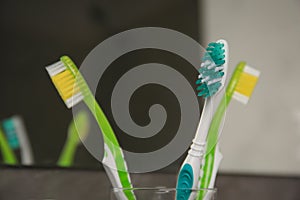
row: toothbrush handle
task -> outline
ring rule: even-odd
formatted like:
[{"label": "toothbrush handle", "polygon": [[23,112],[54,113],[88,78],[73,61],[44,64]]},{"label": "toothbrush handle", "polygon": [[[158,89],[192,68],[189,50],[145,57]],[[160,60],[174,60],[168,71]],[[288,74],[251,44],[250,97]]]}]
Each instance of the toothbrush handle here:
[{"label": "toothbrush handle", "polygon": [[[187,156],[182,165],[178,176],[177,185],[177,189],[193,189],[198,188],[200,172],[199,168],[200,169],[204,154],[205,150],[205,144],[197,143],[194,139],[193,142],[191,146]],[[188,191],[178,190],[176,194],[176,199],[179,200],[184,200],[189,199],[191,200],[195,198],[195,194],[190,190]]]},{"label": "toothbrush handle", "polygon": [[[226,110],[232,98],[232,97],[237,85],[242,72],[246,64],[245,62],[240,62],[236,67],[232,76],[226,88],[226,91],[219,105],[213,118],[212,123],[209,130],[208,137],[208,150],[213,149],[208,154],[205,159],[205,164],[203,168],[203,176],[201,180],[201,188],[206,188],[209,186],[212,179],[216,178],[211,176],[216,176],[216,173],[212,174],[213,169],[215,164],[214,165],[214,160],[216,151],[215,147],[219,131],[220,125],[221,122],[224,116]],[[203,195],[199,194],[198,199],[201,200],[203,197]]]},{"label": "toothbrush handle", "polygon": [[[215,177],[212,176],[217,174],[213,174],[213,173],[216,149],[219,132],[220,125],[224,116],[226,110],[228,106],[231,99],[231,95],[226,91],[213,117],[211,125],[209,129],[207,143],[207,150],[209,151],[205,158],[205,160],[203,168],[203,175],[201,178],[200,184],[200,188],[208,188],[211,184],[210,185],[212,178],[214,181]],[[205,195],[204,193],[200,191],[198,196],[198,200],[202,200],[203,199]]]},{"label": "toothbrush handle", "polygon": [[[136,199],[132,189],[132,185],[131,184],[124,187],[124,182],[130,181],[130,177],[128,171],[127,172],[127,167],[125,164],[126,169],[122,170],[124,171],[118,170],[117,163],[114,157],[115,152],[112,152],[111,150],[105,142],[104,147],[105,151],[105,155],[102,161],[104,168],[113,187],[114,188],[124,188],[129,190],[121,190],[115,194],[118,200],[123,200],[127,199],[130,200],[134,200]],[[120,156],[124,157],[123,154]]]},{"label": "toothbrush handle", "polygon": [[[226,92],[219,104],[217,109],[213,117],[211,124],[209,128],[207,140],[207,150],[209,151],[213,149],[216,145],[218,140],[219,135],[219,131],[221,123],[225,114],[225,112],[228,106],[230,99],[227,94]],[[209,153],[208,151],[207,153]]]},{"label": "toothbrush handle", "polygon": [[[205,162],[204,166],[203,173],[207,171],[206,166],[212,166],[212,168],[209,174],[202,177],[200,184],[201,185],[200,188],[214,188],[214,186],[217,174],[221,161],[223,157],[219,150],[218,146],[213,148],[212,152],[210,152],[207,156],[206,154]],[[210,194],[207,194],[206,191],[202,190],[201,189],[198,193],[198,195],[197,200],[205,200],[210,198]],[[206,180],[208,185],[202,185],[203,182],[206,182]],[[203,180],[204,178],[205,180],[205,181]]]},{"label": "toothbrush handle", "polygon": [[66,143],[63,148],[62,152],[57,163],[58,166],[65,167],[70,167],[73,163],[75,153],[77,145],[77,144],[68,139],[67,138]]},{"label": "toothbrush handle", "polygon": [[[214,162],[215,149],[214,147],[210,153],[206,155],[205,159],[205,163],[203,167],[203,175],[201,179],[200,180],[200,188],[208,188],[210,184],[210,182],[213,177],[212,177]],[[198,194],[198,198],[196,199],[200,200],[204,199],[205,195],[205,191],[199,191]]]},{"label": "toothbrush handle", "polygon": [[[91,93],[85,97],[84,101],[94,116],[103,135],[105,151],[109,156],[109,161],[105,161],[105,156],[103,161],[104,167],[109,177],[113,187],[122,188],[133,188],[131,182],[129,174],[127,170],[127,165],[123,155],[122,149],[121,148],[109,122],[101,108]],[[132,190],[128,190],[128,192],[125,192],[125,197],[122,199],[135,200],[135,196]],[[110,166],[115,165],[114,169]]]},{"label": "toothbrush handle", "polygon": [[16,158],[14,153],[10,147],[0,127],[0,145],[3,157],[5,164],[9,164],[14,165],[18,163],[17,158]]},{"label": "toothbrush handle", "polygon": [[[208,137],[208,151],[212,150],[208,154],[205,159],[205,164],[203,168],[203,176],[201,182],[201,188],[207,188],[209,184],[211,177],[212,169],[213,171],[214,161],[215,147],[218,135],[219,135],[219,131],[220,125],[225,113],[225,111],[231,101],[234,92],[242,72],[246,64],[245,62],[240,62],[237,66],[226,88],[226,91],[222,98],[214,116],[209,130]],[[201,199],[200,196],[199,199]]]}]

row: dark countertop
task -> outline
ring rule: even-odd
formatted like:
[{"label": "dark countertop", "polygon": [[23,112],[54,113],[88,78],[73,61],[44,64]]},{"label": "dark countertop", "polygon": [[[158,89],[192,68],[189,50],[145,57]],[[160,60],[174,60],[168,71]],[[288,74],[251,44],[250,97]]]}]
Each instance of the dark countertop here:
[{"label": "dark countertop", "polygon": [[[56,168],[51,169],[41,168],[22,168],[0,167],[0,200],[48,200],[52,199],[59,200],[90,200],[109,199],[110,191],[110,184],[106,175],[103,171],[89,170],[60,169]],[[300,178],[286,177],[260,176],[220,174],[217,179],[218,196],[218,200],[234,200],[238,199],[249,200],[282,200],[300,200]],[[145,187],[158,186],[175,187],[176,175],[171,173],[149,173],[147,174],[132,174],[132,181],[135,187]]]}]

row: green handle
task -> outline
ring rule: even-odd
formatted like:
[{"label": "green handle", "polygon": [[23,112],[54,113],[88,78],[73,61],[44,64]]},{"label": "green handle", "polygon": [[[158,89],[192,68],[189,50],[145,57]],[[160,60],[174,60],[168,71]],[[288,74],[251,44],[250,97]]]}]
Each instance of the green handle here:
[{"label": "green handle", "polygon": [[2,130],[1,129],[0,127],[0,145],[2,153],[2,154],[4,161],[5,164],[15,165],[18,164],[18,161],[13,151],[10,147],[4,135]]},{"label": "green handle", "polygon": [[[106,145],[108,145],[109,148],[114,156],[115,164],[116,162],[117,169],[122,169],[117,171],[123,188],[132,188],[131,183],[129,179],[129,175],[127,171],[127,169],[121,148],[116,137],[110,124],[104,113],[95,99],[92,95],[86,95],[85,99],[84,100],[86,104],[89,108],[96,119],[97,122],[103,134],[104,141]],[[131,190],[127,190],[129,191],[124,191],[125,195],[127,196],[128,200],[135,200],[135,197]]]},{"label": "green handle", "polygon": [[[219,128],[223,118],[226,109],[228,105],[227,97],[228,99],[227,92],[223,97],[220,103],[212,121],[209,131],[207,146],[208,153],[205,157],[205,163],[203,167],[203,176],[201,177],[201,181],[200,188],[208,188],[212,175],[213,170],[215,153],[217,140],[218,140],[218,136]],[[205,191],[201,190],[199,193],[198,200],[202,200],[205,195]]]},{"label": "green handle", "polygon": [[[231,100],[237,84],[243,71],[246,64],[245,62],[240,62],[235,69],[235,70],[230,80],[226,89],[225,95],[223,97],[216,111],[212,120],[210,128],[208,133],[207,146],[207,150],[209,151],[205,158],[205,163],[203,167],[203,175],[201,179],[200,188],[208,188],[212,175],[214,164],[216,146],[218,139],[220,125],[224,116],[226,110]],[[198,196],[198,200],[202,200],[205,196],[205,192],[204,191],[200,191]]]},{"label": "green handle", "polygon": [[[72,165],[75,156],[76,150],[81,141],[79,134],[84,138],[87,136],[89,127],[89,121],[87,112],[83,110],[81,110],[75,115],[73,120],[69,123],[67,138],[61,154],[57,163],[58,166],[64,167],[68,167]],[[76,124],[75,126],[75,122],[76,120]]]},{"label": "green handle", "polygon": [[76,149],[77,147],[77,143],[72,140],[71,140],[67,138],[65,146],[64,146],[61,154],[57,163],[58,166],[65,167],[69,167],[73,165],[74,158]]}]

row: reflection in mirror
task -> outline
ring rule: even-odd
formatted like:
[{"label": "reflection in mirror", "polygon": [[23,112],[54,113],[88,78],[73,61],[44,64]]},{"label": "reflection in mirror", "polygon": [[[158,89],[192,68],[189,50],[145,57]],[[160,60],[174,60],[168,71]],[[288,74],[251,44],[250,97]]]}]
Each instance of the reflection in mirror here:
[{"label": "reflection in mirror", "polygon": [[[102,41],[113,35],[126,30],[139,27],[160,27],[169,28],[185,34],[197,41],[200,41],[199,30],[200,23],[198,19],[200,3],[195,0],[190,1],[178,0],[131,1],[125,3],[119,2],[122,6],[110,1],[101,1],[93,0],[70,3],[63,1],[58,4],[49,0],[42,2],[35,0],[30,3],[6,1],[1,2],[0,10],[1,14],[1,64],[6,67],[1,68],[0,79],[1,102],[0,107],[1,130],[0,135],[1,148],[0,163],[7,165],[30,165],[48,167],[66,167],[92,169],[102,169],[101,165],[88,151],[80,141],[72,119],[72,112],[66,108],[49,79],[45,67],[52,63],[65,54],[70,55],[79,66],[91,50]],[[118,74],[120,66],[132,67],[137,64],[152,62],[162,63],[177,69],[186,69],[190,68],[189,64],[181,58],[159,51],[148,50],[135,52],[125,55],[114,63],[109,73]],[[91,143],[95,142],[90,133],[96,127],[90,127],[84,113],[77,113],[80,123],[77,127],[81,137],[86,134],[86,141]],[[110,94],[105,91],[97,91],[96,98],[111,122],[114,118],[108,114]],[[197,72],[192,70],[184,70],[184,75],[191,83],[195,81]],[[145,114],[139,111],[141,104],[133,112],[135,118],[140,118],[143,125],[147,120]],[[163,98],[171,94],[161,89],[161,95],[157,94],[157,102],[164,102]],[[175,101],[170,103],[169,109],[177,110]],[[105,87],[109,88],[109,77],[104,77]],[[137,98],[142,99],[147,98],[147,92]],[[176,167],[167,168],[177,170],[179,161],[177,161]],[[125,145],[126,141],[119,141]]]}]

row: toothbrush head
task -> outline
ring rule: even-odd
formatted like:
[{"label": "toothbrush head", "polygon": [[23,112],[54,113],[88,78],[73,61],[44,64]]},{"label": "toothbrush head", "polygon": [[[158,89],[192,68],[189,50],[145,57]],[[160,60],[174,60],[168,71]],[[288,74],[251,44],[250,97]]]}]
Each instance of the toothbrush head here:
[{"label": "toothbrush head", "polygon": [[13,118],[8,118],[10,119],[6,119],[2,122],[3,130],[6,136],[10,147],[15,150],[20,148],[20,143],[17,132],[15,123]]},{"label": "toothbrush head", "polygon": [[229,82],[226,92],[230,96],[231,96],[238,101],[244,104],[247,104],[249,100],[256,85],[260,75],[260,71],[254,68],[249,66],[246,62],[240,62],[237,66],[234,71],[231,79]]},{"label": "toothbrush head", "polygon": [[78,69],[72,60],[67,56],[62,56],[59,61],[51,65],[46,67],[46,69],[62,99],[65,103],[68,108],[72,108],[75,105],[80,102],[84,99],[84,93],[83,93],[88,86],[87,87],[86,83],[79,72]]},{"label": "toothbrush head", "polygon": [[210,43],[206,49],[206,53],[204,54],[199,72],[198,80],[196,82],[198,94],[196,95],[206,98],[211,97],[220,91],[224,87],[227,73],[228,59],[228,48],[226,40],[217,40],[219,41]]}]

